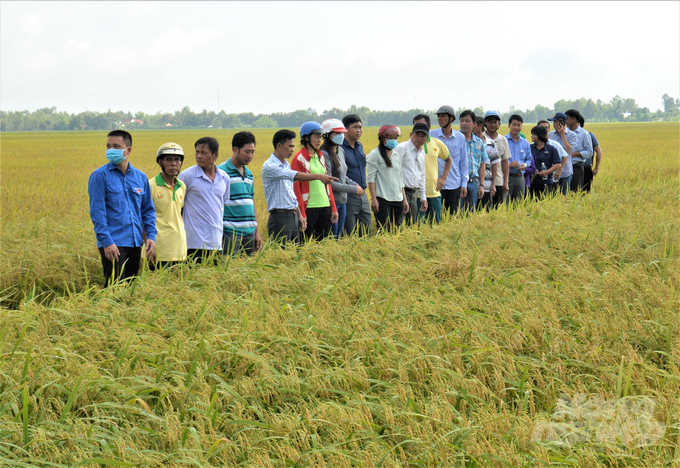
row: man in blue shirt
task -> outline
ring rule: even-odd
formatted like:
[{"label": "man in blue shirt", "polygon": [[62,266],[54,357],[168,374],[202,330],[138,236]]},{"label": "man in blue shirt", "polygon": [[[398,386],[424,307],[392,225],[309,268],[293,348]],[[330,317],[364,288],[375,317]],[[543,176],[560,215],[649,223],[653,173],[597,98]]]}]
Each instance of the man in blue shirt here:
[{"label": "man in blue shirt", "polygon": [[371,210],[366,191],[367,186],[366,175],[366,157],[362,144],[358,141],[362,134],[362,122],[360,116],[353,114],[348,114],[341,120],[347,131],[342,146],[347,167],[347,177],[361,186],[364,191],[363,195],[359,196],[354,193],[348,193],[346,208],[346,215],[344,227],[344,233],[349,234],[356,232],[361,236],[370,234],[371,224]]},{"label": "man in blue shirt", "polygon": [[571,109],[565,112],[567,119],[566,123],[569,129],[575,133],[575,139],[571,149],[571,156],[573,168],[573,172],[570,187],[571,191],[578,191],[583,189],[584,181],[584,168],[586,160],[593,156],[592,140],[588,132],[581,128],[579,121],[580,115],[579,110]]},{"label": "man in blue shirt", "polygon": [[128,160],[131,152],[132,138],[129,132],[122,130],[113,130],[107,136],[106,157],[110,162],[95,170],[89,178],[88,187],[90,214],[96,235],[103,268],[106,287],[112,282],[132,278],[137,275],[141,259],[141,245],[145,245],[147,258],[150,262],[155,260],[156,215],[149,184],[145,174],[132,166]]},{"label": "man in blue shirt", "polygon": [[[588,132],[590,136],[595,157],[595,161],[593,161],[594,157],[590,157],[585,163],[584,168],[584,180],[583,191],[590,192],[592,181],[599,171],[599,167],[601,162],[602,152],[599,142],[596,137],[592,132]],[[579,119],[580,126],[584,129],[585,122],[585,118],[581,115]],[[593,162],[595,162],[595,167],[593,167]]]},{"label": "man in blue shirt", "polygon": [[509,160],[509,192],[508,200],[512,201],[525,198],[526,184],[524,174],[525,170],[531,166],[533,160],[530,145],[528,141],[520,136],[523,120],[521,116],[517,114],[512,114],[509,119],[509,126],[510,132],[506,137],[509,147],[511,156]]},{"label": "man in blue shirt", "polygon": [[[452,106],[446,105],[440,107],[436,113],[440,129],[431,130],[430,136],[439,139],[446,145],[449,150],[450,157],[452,162],[450,171],[441,192],[442,199],[444,208],[447,209],[450,215],[456,214],[459,210],[461,197],[466,199],[467,193],[468,171],[467,147],[465,136],[460,132],[452,128],[452,124],[456,119],[454,110]],[[445,165],[445,161],[439,159],[439,177],[443,176]]]}]

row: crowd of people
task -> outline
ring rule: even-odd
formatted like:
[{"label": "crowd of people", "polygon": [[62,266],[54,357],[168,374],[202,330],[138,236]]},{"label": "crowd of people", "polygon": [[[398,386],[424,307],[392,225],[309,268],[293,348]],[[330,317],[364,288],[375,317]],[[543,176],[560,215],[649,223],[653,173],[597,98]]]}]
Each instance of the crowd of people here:
[{"label": "crowd of people", "polygon": [[[405,225],[441,223],[442,212],[467,215],[479,210],[491,210],[527,197],[538,198],[589,190],[601,164],[602,151],[596,137],[584,129],[584,119],[574,108],[537,123],[530,131],[531,144],[522,132],[523,118],[516,114],[509,117],[509,135],[498,134],[501,123],[500,113],[491,109],[480,116],[467,109],[459,115],[460,132],[451,127],[456,118],[453,107],[446,105],[436,111],[439,128],[432,129],[429,115],[415,115],[408,139],[400,143],[401,129],[395,125],[382,125],[378,131],[379,145],[367,154],[360,140],[363,132],[361,117],[352,114],[322,122],[306,122],[299,128],[300,150],[295,152],[297,134],[285,128],[274,133],[272,155],[262,164],[261,177],[268,213],[267,229],[269,240],[300,245],[312,239],[339,238],[346,234],[370,235],[373,213],[379,230],[390,231]],[[185,156],[183,148],[171,141],[159,147],[156,159],[161,172],[151,179],[130,164],[133,137],[123,129],[108,133],[106,157],[109,162],[92,173],[88,185],[90,211],[102,263],[106,285],[138,275],[143,245],[151,269],[168,267],[188,259],[198,263],[222,255],[253,254],[263,246],[254,199],[254,175],[247,167],[255,155],[256,138],[246,130],[233,135],[231,157],[218,166],[219,142],[211,137],[200,138],[194,145],[196,164],[181,172]]]}]

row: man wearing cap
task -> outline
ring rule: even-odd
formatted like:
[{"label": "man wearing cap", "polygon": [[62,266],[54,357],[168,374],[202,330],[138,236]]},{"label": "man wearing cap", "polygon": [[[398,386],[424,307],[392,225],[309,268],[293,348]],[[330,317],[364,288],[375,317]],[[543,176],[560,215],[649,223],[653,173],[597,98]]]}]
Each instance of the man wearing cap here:
[{"label": "man wearing cap", "polygon": [[496,208],[502,203],[509,190],[509,160],[511,156],[507,139],[502,135],[497,132],[501,124],[501,117],[499,112],[495,110],[490,110],[484,113],[484,123],[486,128],[483,134],[484,135],[494,141],[500,158],[500,171],[497,171],[494,183],[496,191],[492,200],[492,207]]},{"label": "man wearing cap", "polygon": [[155,260],[156,217],[148,180],[143,172],[133,167],[129,161],[132,148],[132,136],[125,130],[113,130],[107,135],[106,156],[109,162],[95,170],[91,175],[88,182],[88,188],[90,215],[96,235],[98,249],[101,257],[106,287],[113,281],[130,279],[137,275],[141,259],[141,246],[145,245],[147,258],[151,261]]},{"label": "man wearing cap", "polygon": [[187,256],[198,264],[212,256],[213,262],[217,262],[216,254],[222,249],[224,204],[229,201],[230,187],[230,180],[228,175],[216,165],[219,149],[219,144],[217,140],[211,137],[203,137],[195,142],[195,153],[196,165],[190,167],[180,173],[179,178],[186,186],[185,204],[183,214],[187,238]]},{"label": "man wearing cap", "polygon": [[414,124],[409,140],[401,143],[393,150],[402,157],[402,173],[404,185],[404,191],[409,208],[409,212],[402,215],[405,219],[407,225],[415,224],[426,213],[428,204],[426,194],[425,154],[423,146],[426,141],[430,131],[425,123]]},{"label": "man wearing cap", "polygon": [[514,201],[524,198],[526,191],[525,171],[532,165],[533,159],[529,142],[519,135],[522,128],[523,120],[521,116],[517,114],[512,114],[509,119],[509,126],[510,132],[506,137],[509,145],[511,157],[509,161],[509,201]]},{"label": "man wearing cap", "polygon": [[472,129],[476,116],[472,110],[465,110],[460,115],[460,128],[466,140],[466,152],[468,160],[468,175],[467,196],[461,199],[461,211],[474,213],[478,199],[483,198],[484,192],[484,188],[483,183],[486,171],[486,165],[490,163],[485,144],[480,138],[473,134]]},{"label": "man wearing cap", "polygon": [[[441,191],[443,205],[448,211],[450,215],[457,213],[460,206],[460,199],[467,197],[468,164],[465,138],[462,133],[452,128],[452,124],[456,118],[452,106],[444,105],[439,108],[436,113],[440,128],[431,131],[431,136],[440,140],[448,147],[451,160],[451,168],[445,183]],[[445,162],[440,159],[438,163],[439,169],[438,174],[440,178],[444,176]]]},{"label": "man wearing cap", "polygon": [[565,112],[567,117],[566,122],[567,126],[575,135],[575,140],[572,145],[570,153],[573,167],[573,173],[570,187],[571,191],[579,191],[583,189],[584,181],[584,168],[586,160],[593,156],[593,149],[591,137],[587,131],[581,127],[579,122],[580,114],[576,109],[571,109]]},{"label": "man wearing cap", "polygon": [[161,169],[160,173],[149,181],[151,193],[156,212],[156,226],[157,230],[156,243],[156,263],[150,263],[151,270],[170,266],[186,259],[187,249],[186,236],[182,213],[186,188],[184,184],[177,178],[184,160],[184,151],[177,143],[170,142],[162,145],[158,150],[156,160]]},{"label": "man wearing cap", "polygon": [[566,117],[565,113],[557,112],[553,117],[546,120],[553,122],[553,131],[549,132],[548,139],[553,142],[561,146],[566,153],[566,157],[560,151],[561,163],[561,167],[556,171],[553,176],[555,180],[559,179],[559,187],[563,195],[568,194],[570,183],[572,178],[573,170],[572,162],[570,154],[572,145],[575,141],[575,136],[571,130],[566,127]]},{"label": "man wearing cap", "polygon": [[252,173],[247,167],[254,157],[256,143],[255,136],[249,131],[235,133],[232,139],[232,157],[217,167],[227,173],[230,179],[230,188],[229,201],[225,202],[223,222],[224,230],[222,249],[222,254],[236,256],[242,251],[248,256],[262,248],[262,242],[257,221],[257,215],[254,203],[254,178]]},{"label": "man wearing cap", "polygon": [[[593,169],[593,157],[588,158],[584,166],[584,182],[583,191],[590,192],[592,181],[599,171],[599,167],[601,162],[602,152],[599,142],[596,137],[592,132],[588,131],[591,138],[592,145],[595,156],[595,166]],[[585,122],[585,118],[581,115],[579,119],[580,126],[584,129]]]},{"label": "man wearing cap", "polygon": [[[423,146],[425,157],[426,189],[427,204],[427,210],[424,215],[427,222],[432,224],[434,220],[437,224],[441,222],[442,203],[441,190],[445,183],[451,168],[451,159],[448,148],[440,139],[433,138],[429,134],[427,140]],[[427,125],[427,129],[431,131],[430,117],[426,114],[418,114],[413,119],[413,125],[420,123]],[[445,161],[443,173],[441,177],[438,175],[439,169],[439,160]]]}]

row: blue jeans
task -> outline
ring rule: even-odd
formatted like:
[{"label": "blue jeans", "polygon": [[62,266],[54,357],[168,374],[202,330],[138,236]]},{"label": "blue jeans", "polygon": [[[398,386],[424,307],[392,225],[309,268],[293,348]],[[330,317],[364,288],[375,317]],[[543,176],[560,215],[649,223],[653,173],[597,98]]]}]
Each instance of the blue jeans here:
[{"label": "blue jeans", "polygon": [[342,237],[346,216],[347,211],[347,207],[346,203],[344,204],[337,204],[336,202],[336,206],[338,214],[338,219],[337,223],[331,225],[331,230],[335,238],[338,239]]},{"label": "blue jeans", "polygon": [[478,196],[479,182],[467,182],[467,195],[465,198],[461,198],[460,203],[461,203],[460,208],[462,212],[468,211],[473,213],[477,204]]},{"label": "blue jeans", "polygon": [[567,176],[569,177],[560,178],[559,183],[560,190],[563,195],[567,195],[569,191],[572,178],[572,176]]}]

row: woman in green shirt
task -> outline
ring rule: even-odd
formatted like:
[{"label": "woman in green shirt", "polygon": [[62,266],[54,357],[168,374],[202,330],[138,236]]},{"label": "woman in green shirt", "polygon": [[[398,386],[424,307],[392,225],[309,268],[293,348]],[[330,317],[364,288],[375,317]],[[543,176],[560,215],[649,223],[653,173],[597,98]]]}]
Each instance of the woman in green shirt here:
[{"label": "woman in green shirt", "polygon": [[401,225],[402,215],[409,212],[409,206],[404,191],[401,156],[393,150],[398,145],[398,138],[401,134],[399,127],[392,125],[382,125],[378,131],[379,141],[379,146],[367,155],[367,180],[371,198],[371,209],[374,213],[378,228],[387,231],[397,228]]}]

